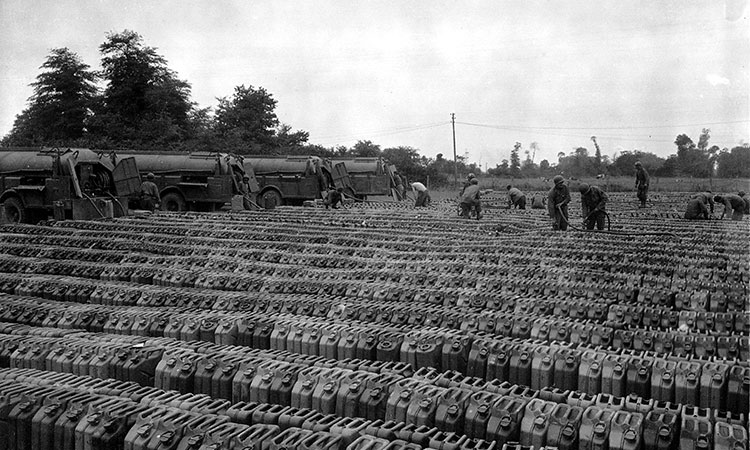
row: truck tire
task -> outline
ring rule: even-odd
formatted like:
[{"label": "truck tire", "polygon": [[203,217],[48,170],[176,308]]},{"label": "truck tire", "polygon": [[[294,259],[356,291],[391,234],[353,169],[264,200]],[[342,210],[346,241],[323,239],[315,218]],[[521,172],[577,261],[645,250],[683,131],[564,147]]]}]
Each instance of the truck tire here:
[{"label": "truck tire", "polygon": [[186,203],[184,199],[180,193],[170,192],[161,197],[161,206],[162,210],[166,211],[179,212],[183,212],[187,210]]},{"label": "truck tire", "polygon": [[20,200],[16,197],[9,197],[4,201],[3,206],[5,218],[7,222],[14,223],[22,223],[26,222],[27,218],[27,213]]},{"label": "truck tire", "polygon": [[273,190],[268,190],[262,194],[260,206],[266,209],[274,209],[275,207],[283,205],[283,199],[277,191]]}]

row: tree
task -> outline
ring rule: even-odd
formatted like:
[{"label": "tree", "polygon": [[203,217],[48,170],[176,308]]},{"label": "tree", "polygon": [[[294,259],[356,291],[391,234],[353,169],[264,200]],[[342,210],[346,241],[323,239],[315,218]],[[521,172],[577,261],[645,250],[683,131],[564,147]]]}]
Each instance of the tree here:
[{"label": "tree", "polygon": [[512,151],[511,150],[510,163],[510,175],[513,177],[519,177],[521,174],[520,160],[519,153],[522,145],[520,142],[516,142]]},{"label": "tree", "polygon": [[220,98],[215,115],[215,124],[214,129],[220,142],[225,149],[247,154],[266,154],[271,153],[277,148],[276,131],[279,122],[275,113],[276,102],[268,92],[262,87],[257,88],[241,86],[236,86],[233,96],[229,98]]},{"label": "tree", "polygon": [[102,77],[107,84],[96,112],[96,119],[92,124],[94,136],[104,141],[137,147],[164,148],[190,137],[188,133],[192,128],[189,123],[194,105],[190,100],[191,88],[187,82],[179,79],[167,66],[166,60],[153,48],[144,45],[142,37],[134,31],[126,30],[120,33],[110,33],[106,35],[106,40],[99,48],[102,55]]},{"label": "tree", "polygon": [[88,120],[91,114],[92,103],[97,93],[96,83],[97,79],[96,74],[89,70],[89,66],[81,61],[78,55],[67,48],[57,48],[52,50],[40,68],[44,71],[38,75],[35,82],[31,84],[34,90],[33,95],[28,99],[29,105],[22,113],[17,116],[11,131],[3,140],[4,145],[37,146],[72,145],[84,136]]},{"label": "tree", "polygon": [[743,144],[732,148],[731,151],[725,148],[717,156],[717,177],[730,178],[741,177],[746,178],[750,177],[750,144],[744,143]]},{"label": "tree", "polygon": [[278,125],[275,131],[275,146],[281,153],[292,154],[305,154],[304,149],[309,137],[309,133],[301,130],[293,131],[291,126],[283,123]]},{"label": "tree", "polygon": [[356,157],[374,157],[381,156],[382,152],[379,145],[374,144],[368,140],[360,140],[353,146],[352,150],[352,154]]},{"label": "tree", "polygon": [[[408,146],[398,146],[400,147],[387,148],[382,151],[382,157],[395,166],[400,173],[406,175],[408,179],[414,179],[421,178],[425,174],[418,150]],[[439,162],[444,161],[442,154],[438,154],[434,165],[438,165]]]},{"label": "tree", "polygon": [[699,143],[703,148],[697,147],[687,135],[683,134],[677,136],[674,143],[677,147],[677,158],[679,170],[682,174],[697,177],[709,177],[712,171],[710,158],[708,153],[705,149],[710,138],[709,129],[703,129]]}]

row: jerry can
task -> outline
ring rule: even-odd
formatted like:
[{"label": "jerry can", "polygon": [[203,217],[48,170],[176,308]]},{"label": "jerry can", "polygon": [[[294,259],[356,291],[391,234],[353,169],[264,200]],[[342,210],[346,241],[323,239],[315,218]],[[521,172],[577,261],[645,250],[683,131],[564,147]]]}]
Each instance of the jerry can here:
[{"label": "jerry can", "polygon": [[595,405],[596,401],[596,396],[584,392],[576,391],[570,391],[567,397],[564,402],[568,404],[568,405],[581,407],[584,410],[590,406]]},{"label": "jerry can", "polygon": [[452,449],[454,450],[462,448],[461,446],[469,440],[468,436],[458,434],[451,432],[438,431],[430,437],[429,446],[430,448],[439,449]]},{"label": "jerry can", "polygon": [[465,412],[464,430],[464,434],[470,437],[485,439],[487,433],[489,418],[490,420],[493,405],[503,397],[499,395],[480,391],[472,394],[469,398]]},{"label": "jerry can", "polygon": [[530,387],[539,391],[542,387],[551,386],[554,384],[554,359],[556,350],[547,346],[540,345],[533,352],[531,368],[531,382]]},{"label": "jerry can", "polygon": [[369,420],[384,419],[388,400],[391,388],[401,377],[394,374],[386,373],[381,373],[368,381],[365,390],[359,399],[358,411],[360,412],[360,416],[364,417]]},{"label": "jerry can", "polygon": [[260,404],[256,402],[249,402],[241,401],[233,403],[227,410],[226,414],[232,422],[245,424],[249,425],[252,424],[252,414],[254,410],[260,406]]},{"label": "jerry can", "polygon": [[617,411],[624,409],[624,405],[625,401],[624,397],[613,396],[613,395],[601,393],[596,396],[596,401],[595,405],[601,408],[605,408]]},{"label": "jerry can", "polygon": [[578,389],[579,391],[594,395],[601,392],[601,381],[603,361],[606,355],[604,353],[591,350],[586,350],[581,355],[578,370]]},{"label": "jerry can", "polygon": [[737,424],[729,424],[721,422],[717,422],[715,425],[713,441],[715,450],[725,450],[746,449],[748,445],[748,430],[741,425]]},{"label": "jerry can", "polygon": [[579,431],[579,449],[590,450],[606,449],[609,441],[609,435],[611,428],[611,421],[615,411],[608,409],[595,406],[590,406],[583,411]]},{"label": "jerry can", "polygon": [[608,354],[604,357],[602,364],[601,392],[619,397],[623,397],[626,393],[626,386],[629,356]]},{"label": "jerry can", "polygon": [[[8,450],[12,450],[30,448],[32,435],[31,432],[31,420],[37,412],[42,406],[45,394],[39,391],[38,395],[32,394],[23,394],[8,411],[0,415],[5,416],[0,419],[6,421],[8,429],[7,435],[3,441],[7,443]],[[55,391],[48,391],[48,396],[55,396]]]},{"label": "jerry can", "polygon": [[336,403],[341,379],[350,371],[346,371],[339,369],[334,369],[327,373],[322,373],[320,378],[313,392],[312,404],[311,408],[324,414],[334,414],[336,410]]},{"label": "jerry can", "polygon": [[289,327],[289,331],[286,337],[286,344],[285,349],[289,351],[289,352],[301,354],[302,353],[302,343],[304,334],[304,330],[307,324],[303,322],[290,322]]},{"label": "jerry can", "polygon": [[147,410],[141,413],[135,418],[135,423],[126,434],[124,438],[124,450],[141,450],[148,447],[149,443],[154,436],[160,422],[182,422],[183,424],[189,421],[188,417],[193,417],[188,412],[165,407],[159,407],[152,411]]},{"label": "jerry can", "polygon": [[367,389],[370,374],[362,372],[355,371],[349,373],[345,376],[341,377],[339,385],[339,389],[336,396],[336,405],[335,414],[344,417],[357,417],[361,416],[358,410],[359,402],[360,398]]},{"label": "jerry can", "polygon": [[578,386],[578,374],[580,363],[581,354],[578,350],[570,349],[560,349],[555,353],[554,360],[554,368],[553,385],[562,390],[576,390]]},{"label": "jerry can", "polygon": [[727,410],[735,414],[748,414],[748,404],[750,404],[750,368],[737,365],[732,365],[729,369],[727,376],[727,392],[731,394],[727,398]]},{"label": "jerry can", "polygon": [[524,415],[521,421],[520,434],[519,442],[523,445],[533,446],[537,448],[541,447],[545,445],[549,426],[549,418],[556,404],[538,399],[532,399],[526,406]]},{"label": "jerry can", "polygon": [[347,445],[346,450],[383,450],[390,442],[389,440],[372,436],[368,433],[359,437],[348,446]]},{"label": "jerry can", "polygon": [[529,400],[507,396],[503,396],[492,405],[490,416],[487,425],[486,439],[495,441],[500,445],[510,441],[518,441],[520,434],[520,425],[527,405]]},{"label": "jerry can", "polygon": [[637,449],[641,447],[642,433],[642,428],[643,416],[639,413],[623,411],[616,411],[611,420],[611,427],[609,435],[609,445],[611,450]]},{"label": "jerry can", "polygon": [[228,448],[233,449],[262,449],[270,446],[270,442],[282,431],[277,426],[273,425],[260,424],[256,424],[250,426],[239,433],[231,437]]},{"label": "jerry can", "polygon": [[277,450],[298,449],[303,440],[308,437],[313,435],[312,431],[295,428],[291,428],[281,432],[272,439],[268,448],[270,450]]},{"label": "jerry can", "polygon": [[477,339],[473,341],[469,354],[467,362],[466,374],[469,376],[486,377],[487,360],[490,352],[490,347],[495,341],[488,339]]},{"label": "jerry can", "polygon": [[467,373],[469,355],[473,340],[472,336],[452,336],[443,343],[442,350],[442,356],[441,361],[443,370],[455,370],[462,373]]},{"label": "jerry can", "polygon": [[318,326],[314,325],[309,325],[311,326],[306,326],[303,330],[302,341],[300,351],[300,353],[310,355],[319,355],[319,345],[322,334],[322,330]]},{"label": "jerry can", "polygon": [[301,408],[311,408],[314,389],[317,384],[321,374],[325,370],[317,367],[308,367],[308,368],[301,370],[298,374],[296,382],[292,388],[290,406]]},{"label": "jerry can", "polygon": [[379,361],[399,361],[400,352],[404,337],[403,333],[397,332],[387,332],[380,335],[376,347],[375,359]]},{"label": "jerry can", "polygon": [[288,365],[288,363],[273,360],[269,360],[258,365],[255,371],[252,379],[249,384],[249,396],[247,400],[252,402],[269,403],[272,395],[272,386],[276,372],[280,368]]},{"label": "jerry can", "polygon": [[678,420],[679,416],[668,412],[659,412],[652,410],[645,417],[643,425],[643,445],[645,450],[673,450],[677,449],[679,425]]},{"label": "jerry can", "polygon": [[66,395],[65,393],[54,396],[49,396],[43,400],[42,406],[31,420],[31,448],[41,450],[55,450],[56,446],[54,434],[54,427],[56,422],[65,412],[68,405],[76,402],[82,405],[93,401],[98,398],[92,394],[82,393],[78,393],[71,391]]},{"label": "jerry can", "polygon": [[502,381],[510,381],[511,365],[514,345],[507,342],[494,342],[490,348],[490,352],[487,359],[486,371],[486,375],[484,378],[489,380],[496,379]]},{"label": "jerry can", "polygon": [[340,337],[337,342],[336,353],[336,359],[339,359],[356,358],[356,353],[358,338],[357,331],[350,329],[342,329],[339,331]]},{"label": "jerry can", "polygon": [[341,438],[341,444],[345,446],[350,444],[363,434],[371,422],[365,419],[353,417],[343,417],[331,424],[330,429],[330,433]]},{"label": "jerry can", "polygon": [[415,390],[424,384],[417,381],[406,379],[393,385],[386,406],[385,421],[395,421],[406,422],[406,415],[407,409],[415,394]]},{"label": "jerry can", "polygon": [[534,349],[524,346],[520,346],[513,349],[510,360],[510,367],[508,381],[515,384],[531,386],[532,370],[532,362],[534,354]]},{"label": "jerry can", "polygon": [[420,426],[422,425],[430,427],[435,427],[435,417],[437,406],[437,399],[444,393],[446,389],[427,386],[416,390],[412,401],[407,408],[406,417],[406,422]]},{"label": "jerry can", "polygon": [[273,373],[272,382],[270,386],[269,402],[284,405],[289,405],[291,402],[291,392],[301,366],[295,364],[279,365]]},{"label": "jerry can", "polygon": [[239,340],[239,319],[237,319],[226,317],[222,317],[217,323],[214,333],[214,343],[221,345],[240,345]]},{"label": "jerry can", "polygon": [[677,366],[677,362],[666,359],[659,358],[653,361],[652,371],[650,395],[655,401],[673,402],[675,398],[675,374]]},{"label": "jerry can", "polygon": [[301,441],[297,448],[300,450],[337,450],[341,448],[344,442],[343,437],[324,432],[315,432]]},{"label": "jerry can", "polygon": [[712,423],[707,419],[700,417],[683,415],[680,430],[679,446],[680,450],[705,449],[710,449],[714,435]]},{"label": "jerry can", "polygon": [[302,428],[311,429],[306,426],[318,421],[325,417],[323,414],[311,409],[290,407],[285,409],[282,414],[278,418],[278,425],[280,429],[284,430],[288,428]]},{"label": "jerry can", "polygon": [[729,370],[729,365],[721,363],[708,363],[703,365],[700,380],[700,392],[699,396],[700,402],[700,406],[716,409],[726,409],[727,391],[727,377]]},{"label": "jerry can", "polygon": [[251,385],[257,374],[258,367],[264,362],[264,360],[253,358],[248,358],[243,360],[238,366],[232,381],[232,396],[231,400],[235,403],[242,401],[249,401],[251,394]]},{"label": "jerry can", "polygon": [[568,405],[564,403],[560,403],[555,406],[550,415],[549,420],[549,426],[547,432],[546,443],[548,446],[555,447],[566,450],[573,450],[578,448],[579,434],[579,430],[581,423],[584,409],[580,407]]},{"label": "jerry can", "polygon": [[291,407],[281,405],[265,403],[261,403],[253,410],[251,418],[253,424],[257,423],[274,425],[278,425],[279,418],[283,415],[288,413]]},{"label": "jerry can", "polygon": [[675,402],[683,404],[699,405],[699,400],[702,366],[699,362],[679,361],[676,366],[675,373]]},{"label": "jerry can", "polygon": [[453,432],[463,434],[466,406],[472,393],[468,390],[459,388],[447,388],[437,399],[437,403],[435,409],[435,426],[444,431]]}]

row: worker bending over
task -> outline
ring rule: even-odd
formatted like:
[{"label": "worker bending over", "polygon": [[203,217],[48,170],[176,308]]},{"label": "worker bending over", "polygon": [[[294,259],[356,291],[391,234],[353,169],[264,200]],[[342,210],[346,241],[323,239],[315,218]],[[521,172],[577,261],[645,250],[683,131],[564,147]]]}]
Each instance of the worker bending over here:
[{"label": "worker bending over", "polygon": [[416,196],[415,207],[423,207],[430,206],[431,200],[428,190],[422,183],[418,182],[412,182],[411,185],[412,189]]},{"label": "worker bending over", "polygon": [[141,208],[146,210],[153,211],[160,206],[161,199],[158,188],[154,182],[155,177],[153,173],[148,173],[146,177],[148,179],[142,182],[140,189],[141,203]]},{"label": "worker bending over", "polygon": [[571,199],[568,187],[565,184],[564,176],[558,175],[553,178],[554,186],[548,193],[548,211],[549,215],[553,220],[553,230],[558,230],[565,231],[568,227],[568,205]]},{"label": "worker bending over", "polygon": [[714,197],[714,201],[724,205],[724,210],[720,219],[723,219],[728,210],[732,211],[731,220],[742,220],[745,208],[745,202],[739,195],[733,194],[726,194],[724,195],[717,195]]},{"label": "worker bending over", "polygon": [[690,199],[696,199],[701,200],[703,204],[710,208],[710,213],[713,214],[714,212],[714,205],[715,203],[711,191],[697,193],[691,196]]},{"label": "worker bending over", "polygon": [[603,230],[606,217],[606,212],[605,210],[608,197],[605,192],[596,186],[580,183],[579,190],[581,194],[582,210],[584,221],[584,226],[589,230],[593,230],[595,225],[598,230]]},{"label": "worker bending over", "polygon": [[508,208],[517,208],[522,210],[526,210],[526,195],[522,191],[517,188],[508,185],[506,189],[508,190]]},{"label": "worker bending over", "polygon": [[[688,220],[709,220],[709,210],[705,202],[705,199],[699,196],[693,196],[688,202],[684,218]],[[713,199],[712,202],[713,205]]]},{"label": "worker bending over", "polygon": [[473,178],[469,186],[464,189],[460,199],[461,217],[466,219],[470,218],[471,210],[474,209],[476,213],[476,218],[478,221],[481,217],[481,211],[480,190],[477,179]]}]

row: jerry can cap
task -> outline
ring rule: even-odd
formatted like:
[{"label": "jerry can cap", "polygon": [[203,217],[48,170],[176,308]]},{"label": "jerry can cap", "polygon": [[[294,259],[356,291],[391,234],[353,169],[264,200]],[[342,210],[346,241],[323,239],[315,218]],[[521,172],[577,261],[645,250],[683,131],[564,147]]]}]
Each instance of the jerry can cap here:
[{"label": "jerry can cap", "polygon": [[411,396],[411,390],[409,389],[404,389],[400,394],[400,398],[405,400],[410,398]]},{"label": "jerry can cap", "polygon": [[157,437],[159,441],[160,442],[166,444],[167,444],[172,441],[175,435],[175,431],[169,430],[162,433]]},{"label": "jerry can cap", "polygon": [[477,412],[480,414],[486,414],[489,410],[489,404],[485,403],[482,404],[477,407]]},{"label": "jerry can cap", "polygon": [[512,420],[510,416],[509,415],[505,415],[500,419],[500,423],[499,421],[501,427],[506,429],[510,427],[512,424]]},{"label": "jerry can cap", "polygon": [[136,432],[139,436],[144,437],[148,436],[153,428],[153,424],[149,423],[145,424],[144,424],[137,429]]},{"label": "jerry can cap", "polygon": [[664,439],[668,439],[671,435],[671,428],[667,426],[662,426],[659,428],[658,435],[659,437]]},{"label": "jerry can cap", "polygon": [[546,417],[544,416],[537,416],[536,418],[535,416],[534,423],[533,421],[535,427],[540,427],[540,428],[544,426],[546,422]]},{"label": "jerry can cap", "polygon": [[632,429],[627,429],[623,435],[623,438],[627,441],[634,441],[637,439],[637,435],[635,431]]},{"label": "jerry can cap", "polygon": [[595,424],[593,430],[595,435],[601,436],[605,434],[606,430],[606,425],[605,423],[600,421]]}]

